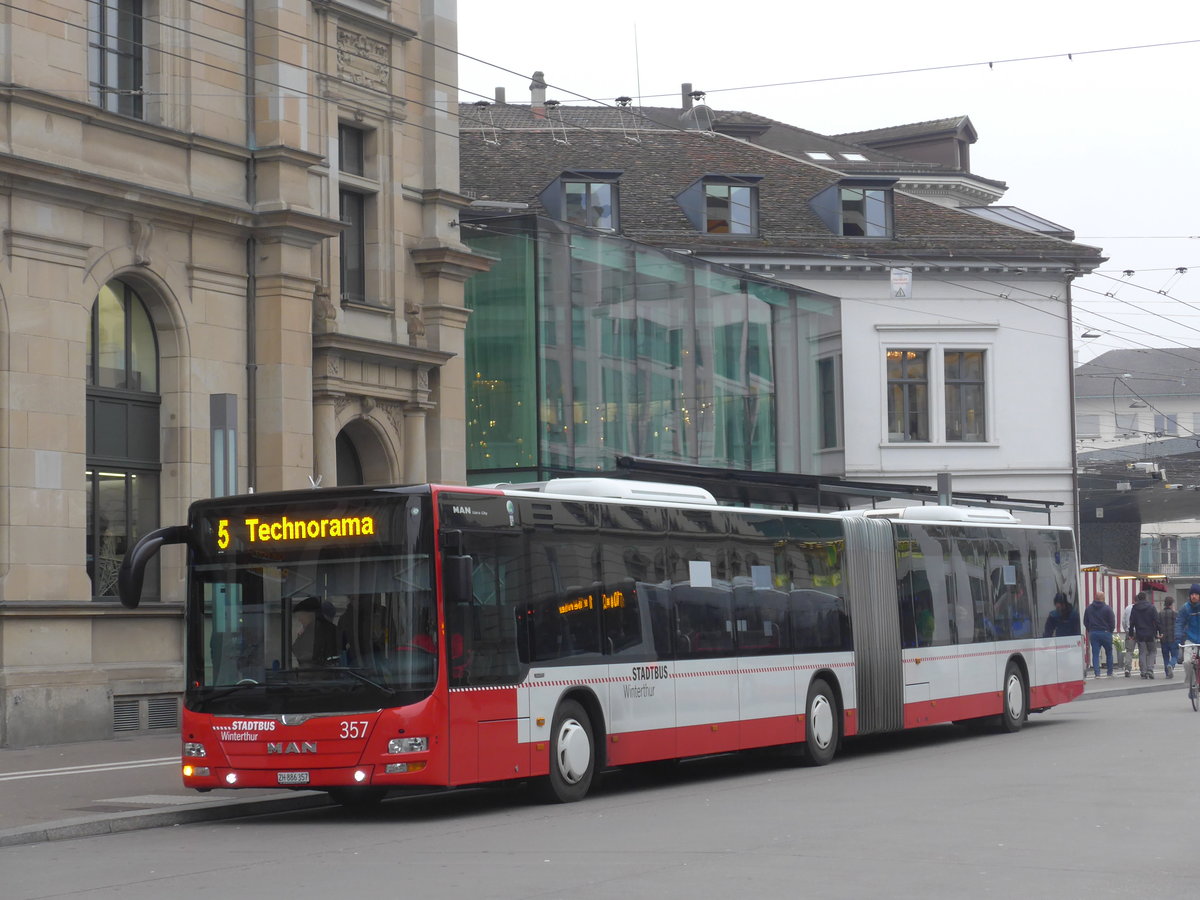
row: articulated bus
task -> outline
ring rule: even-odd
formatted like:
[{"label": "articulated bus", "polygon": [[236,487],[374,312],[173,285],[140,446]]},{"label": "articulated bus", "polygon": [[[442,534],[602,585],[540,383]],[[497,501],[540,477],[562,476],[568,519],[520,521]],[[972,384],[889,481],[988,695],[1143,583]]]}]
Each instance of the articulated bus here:
[{"label": "articulated bus", "polygon": [[581,800],[602,768],[776,746],[818,765],[831,762],[843,738],[950,722],[984,723],[1017,732],[1028,716],[1083,693],[1077,562],[1070,529],[1022,524],[1002,510],[923,506],[859,513],[816,514],[720,506],[704,490],[613,479],[573,479],[487,488],[424,486],[337,488],[203,500],[190,506],[188,525],[159,529],[134,546],[119,573],[122,602],[136,607],[146,567],[163,543],[187,544],[186,651],[182,772],[184,785],[195,789],[288,787],[323,790],[345,804],[374,803],[390,790],[528,780],[551,801]]}]

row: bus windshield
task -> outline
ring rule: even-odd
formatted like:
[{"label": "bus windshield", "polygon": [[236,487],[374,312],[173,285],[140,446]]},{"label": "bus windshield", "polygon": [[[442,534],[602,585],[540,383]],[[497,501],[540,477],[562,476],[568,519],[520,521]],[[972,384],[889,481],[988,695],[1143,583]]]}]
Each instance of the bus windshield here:
[{"label": "bus windshield", "polygon": [[429,694],[437,678],[436,617],[428,557],[395,557],[380,559],[350,559],[286,565],[203,566],[193,573],[199,619],[194,623],[200,643],[189,682],[189,705],[197,710],[238,714],[359,710],[401,705]]},{"label": "bus windshield", "polygon": [[[376,515],[378,521],[391,520],[388,539],[354,544],[332,540],[296,541],[294,546],[261,546],[233,540],[220,553],[199,553],[192,566],[189,597],[187,706],[194,711],[234,715],[349,712],[400,706],[428,697],[438,680],[438,621],[431,550],[416,504],[403,504],[414,516]],[[216,525],[236,535],[240,514],[219,512]]]}]

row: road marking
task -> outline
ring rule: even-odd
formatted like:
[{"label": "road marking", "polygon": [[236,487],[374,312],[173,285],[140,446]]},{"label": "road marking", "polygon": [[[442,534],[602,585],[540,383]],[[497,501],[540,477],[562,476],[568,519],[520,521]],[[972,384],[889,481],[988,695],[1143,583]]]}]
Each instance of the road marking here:
[{"label": "road marking", "polygon": [[169,757],[130,761],[115,763],[104,763],[48,769],[42,769],[0,774],[0,782],[78,774],[97,774],[103,772],[181,764],[179,757]]}]

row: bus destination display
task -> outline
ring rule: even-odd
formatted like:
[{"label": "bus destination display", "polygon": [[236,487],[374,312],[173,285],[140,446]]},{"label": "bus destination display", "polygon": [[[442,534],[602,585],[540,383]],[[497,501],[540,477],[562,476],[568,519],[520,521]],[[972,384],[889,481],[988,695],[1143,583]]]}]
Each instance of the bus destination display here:
[{"label": "bus destination display", "polygon": [[341,542],[377,536],[381,525],[374,514],[297,518],[284,515],[268,515],[246,514],[232,518],[221,518],[216,521],[215,538],[216,550],[228,550],[235,541],[249,547],[293,546],[311,542]]}]

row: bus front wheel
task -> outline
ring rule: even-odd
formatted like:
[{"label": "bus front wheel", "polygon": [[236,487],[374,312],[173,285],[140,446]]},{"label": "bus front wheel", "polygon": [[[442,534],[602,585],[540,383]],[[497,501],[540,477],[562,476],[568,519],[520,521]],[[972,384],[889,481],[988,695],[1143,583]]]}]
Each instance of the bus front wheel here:
[{"label": "bus front wheel", "polygon": [[832,761],[838,748],[840,736],[839,710],[836,698],[828,683],[822,679],[815,679],[810,686],[806,703],[804,757],[806,762],[815,766],[825,765]]},{"label": "bus front wheel", "polygon": [[579,801],[587,795],[594,777],[596,761],[595,742],[589,716],[578,702],[569,699],[558,706],[553,719],[550,742],[551,757],[548,776],[540,783],[540,793],[545,801],[561,803]]}]

